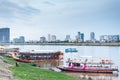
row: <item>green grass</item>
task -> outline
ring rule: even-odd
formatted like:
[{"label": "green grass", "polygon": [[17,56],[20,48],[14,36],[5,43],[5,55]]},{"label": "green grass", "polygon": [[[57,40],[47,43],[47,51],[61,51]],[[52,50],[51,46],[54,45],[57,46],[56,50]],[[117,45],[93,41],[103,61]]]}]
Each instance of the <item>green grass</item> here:
[{"label": "green grass", "polygon": [[26,64],[20,63],[19,62],[19,67],[14,66],[10,69],[13,71],[13,75],[17,78],[21,80],[76,80],[76,78],[69,76],[63,73],[55,72],[50,70],[46,70],[34,67],[31,66]]},{"label": "green grass", "polygon": [[60,72],[56,72],[49,70],[42,69],[35,67],[31,66],[30,64],[24,63],[18,63],[19,66],[17,68],[15,65],[16,60],[15,62],[13,59],[12,59],[4,56],[0,57],[0,59],[4,60],[4,62],[12,64],[14,64],[14,66],[10,67],[10,69],[13,73],[13,76],[18,80],[82,80],[71,76],[69,76],[64,73]]},{"label": "green grass", "polygon": [[2,59],[5,63],[14,64],[16,61],[11,58],[7,57],[3,55],[0,55],[0,59]]}]

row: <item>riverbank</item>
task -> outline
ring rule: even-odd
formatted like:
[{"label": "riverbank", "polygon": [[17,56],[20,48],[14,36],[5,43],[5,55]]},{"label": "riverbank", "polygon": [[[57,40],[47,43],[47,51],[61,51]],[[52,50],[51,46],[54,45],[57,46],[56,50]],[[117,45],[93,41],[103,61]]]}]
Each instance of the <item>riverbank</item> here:
[{"label": "riverbank", "polygon": [[15,67],[15,66],[11,68],[14,74],[13,74],[15,77],[20,79],[21,80],[76,80],[76,78],[72,77],[60,72],[55,72],[50,70],[46,70],[34,67],[24,64],[19,63],[19,67]]},{"label": "riverbank", "polygon": [[108,43],[99,43],[101,42],[96,43],[92,43],[84,42],[76,43],[70,42],[72,43],[68,42],[70,43],[38,43],[32,42],[34,43],[29,43],[25,42],[27,43],[0,43],[0,45],[55,45],[68,46],[120,46],[120,42]]},{"label": "riverbank", "polygon": [[[67,74],[60,72],[56,72],[49,70],[42,69],[35,67],[32,66],[26,63],[18,63],[18,66],[15,65],[15,61],[9,59],[8,61],[7,57],[5,60],[4,57],[2,57],[2,61],[0,58],[0,65],[1,63],[0,68],[0,80],[78,80],[77,78],[70,76],[67,75]],[[14,79],[13,77],[14,75]]]},{"label": "riverbank", "polygon": [[[12,73],[9,69],[9,67],[13,66],[12,65],[4,62],[1,58],[0,60],[0,80],[14,80]],[[0,56],[2,59],[3,57]]]}]

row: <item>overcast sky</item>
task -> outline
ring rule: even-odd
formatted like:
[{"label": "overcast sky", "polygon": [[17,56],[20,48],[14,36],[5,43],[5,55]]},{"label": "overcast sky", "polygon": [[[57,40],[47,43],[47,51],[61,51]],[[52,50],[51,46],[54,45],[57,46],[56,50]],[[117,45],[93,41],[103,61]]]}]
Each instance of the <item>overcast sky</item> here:
[{"label": "overcast sky", "polygon": [[57,36],[57,39],[61,39],[63,40],[67,34],[71,35],[71,38],[75,39],[75,34],[76,36],[78,31],[85,33],[85,39],[90,39],[90,32],[95,32],[96,36],[96,37],[98,40],[100,35],[109,34],[119,34],[120,36],[120,0],[0,0],[0,28],[7,27],[9,27],[11,30],[11,40],[14,38],[21,36],[25,36],[26,40],[39,40],[40,38],[40,36],[46,36],[46,38],[48,34],[53,34]]}]

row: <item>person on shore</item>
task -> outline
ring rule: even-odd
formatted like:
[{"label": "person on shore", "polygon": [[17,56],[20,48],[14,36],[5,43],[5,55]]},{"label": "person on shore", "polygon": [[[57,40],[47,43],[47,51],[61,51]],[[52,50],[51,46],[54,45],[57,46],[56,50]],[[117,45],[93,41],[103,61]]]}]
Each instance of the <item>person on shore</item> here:
[{"label": "person on shore", "polygon": [[16,67],[19,67],[18,63],[16,61]]}]

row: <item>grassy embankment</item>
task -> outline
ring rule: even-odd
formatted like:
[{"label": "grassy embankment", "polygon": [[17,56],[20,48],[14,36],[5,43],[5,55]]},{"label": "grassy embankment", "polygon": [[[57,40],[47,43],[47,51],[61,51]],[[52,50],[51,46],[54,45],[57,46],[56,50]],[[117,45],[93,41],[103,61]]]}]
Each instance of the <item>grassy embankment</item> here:
[{"label": "grassy embankment", "polygon": [[12,70],[13,74],[14,77],[18,79],[16,80],[79,80],[77,78],[69,76],[65,74],[60,72],[59,74],[59,72],[55,72],[50,70],[46,70],[31,66],[27,64],[23,63],[19,63],[19,66],[17,67],[15,66],[15,62],[15,61],[8,58],[4,58],[3,60],[8,63],[10,63],[14,64],[14,67],[13,65],[10,69]]}]

